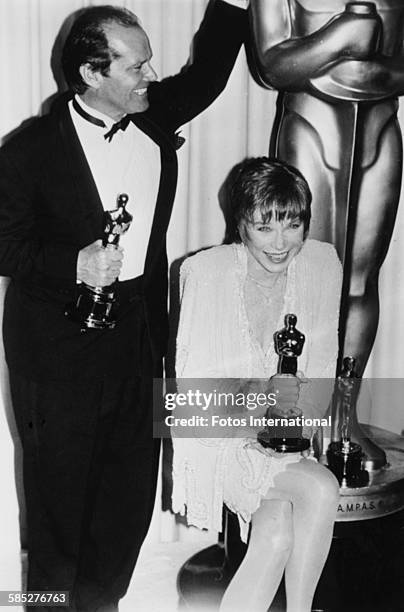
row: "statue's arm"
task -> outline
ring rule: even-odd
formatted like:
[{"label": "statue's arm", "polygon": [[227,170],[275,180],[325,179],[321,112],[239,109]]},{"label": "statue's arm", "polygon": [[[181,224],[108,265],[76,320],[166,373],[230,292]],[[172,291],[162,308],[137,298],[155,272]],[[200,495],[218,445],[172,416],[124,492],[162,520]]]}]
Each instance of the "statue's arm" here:
[{"label": "statue's arm", "polygon": [[251,0],[251,10],[255,49],[255,53],[261,78],[267,86],[280,90],[297,91],[305,89],[310,79],[328,66],[344,59],[367,59],[376,49],[380,24],[378,19],[370,20],[358,14],[343,12],[333,17],[322,27],[309,35],[301,37],[294,37],[292,20],[288,0]]},{"label": "statue's arm", "polygon": [[393,57],[381,55],[367,62],[366,63],[367,78],[376,86],[378,91],[386,91],[386,97],[391,97],[404,95],[404,53]]}]

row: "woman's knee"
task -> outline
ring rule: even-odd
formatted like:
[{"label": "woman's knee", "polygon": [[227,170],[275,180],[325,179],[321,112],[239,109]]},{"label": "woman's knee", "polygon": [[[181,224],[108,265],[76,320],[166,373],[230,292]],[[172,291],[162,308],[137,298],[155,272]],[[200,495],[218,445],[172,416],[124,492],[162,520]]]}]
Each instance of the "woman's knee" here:
[{"label": "woman's knee", "polygon": [[337,507],[339,500],[339,484],[336,478],[332,472],[328,469],[323,466],[317,466],[321,468],[318,472],[316,479],[316,491],[319,499],[328,504],[332,507]]},{"label": "woman's knee", "polygon": [[282,474],[288,482],[288,486],[291,492],[293,503],[305,501],[305,505],[310,504],[314,506],[332,510],[337,508],[339,497],[339,485],[337,480],[330,470],[323,466],[309,459],[305,459],[296,464],[290,464],[290,472],[288,469]]}]

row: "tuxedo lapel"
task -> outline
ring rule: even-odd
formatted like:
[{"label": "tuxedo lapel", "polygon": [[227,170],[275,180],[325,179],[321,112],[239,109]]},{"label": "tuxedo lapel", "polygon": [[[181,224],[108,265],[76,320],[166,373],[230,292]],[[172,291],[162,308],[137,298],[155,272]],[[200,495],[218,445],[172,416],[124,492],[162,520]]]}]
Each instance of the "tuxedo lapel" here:
[{"label": "tuxedo lapel", "polygon": [[66,101],[65,103],[60,105],[56,112],[57,125],[63,144],[63,155],[66,162],[67,170],[66,180],[70,183],[66,186],[77,207],[77,212],[83,213],[85,218],[90,221],[90,225],[93,229],[93,239],[95,240],[99,235],[100,228],[99,225],[102,221],[103,209],[102,203],[87,160],[73,124]]}]

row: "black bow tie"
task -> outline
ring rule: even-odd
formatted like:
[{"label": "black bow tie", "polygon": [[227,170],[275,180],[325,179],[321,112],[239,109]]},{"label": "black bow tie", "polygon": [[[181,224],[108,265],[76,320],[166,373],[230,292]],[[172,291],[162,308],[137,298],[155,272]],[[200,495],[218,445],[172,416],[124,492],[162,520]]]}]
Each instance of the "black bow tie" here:
[{"label": "black bow tie", "polygon": [[130,120],[129,116],[127,115],[126,115],[119,121],[113,124],[110,130],[105,134],[104,133],[104,138],[110,142],[111,142],[112,138],[115,134],[117,132],[120,130],[125,131],[129,124]]},{"label": "black bow tie", "polygon": [[[77,102],[75,98],[73,98],[73,107],[77,113],[89,122],[100,127],[106,128],[106,123],[102,120],[93,116],[85,111]],[[111,128],[103,137],[110,142],[111,142],[113,136],[120,130],[125,131],[131,121],[128,115],[126,115],[119,121],[113,124]]]}]

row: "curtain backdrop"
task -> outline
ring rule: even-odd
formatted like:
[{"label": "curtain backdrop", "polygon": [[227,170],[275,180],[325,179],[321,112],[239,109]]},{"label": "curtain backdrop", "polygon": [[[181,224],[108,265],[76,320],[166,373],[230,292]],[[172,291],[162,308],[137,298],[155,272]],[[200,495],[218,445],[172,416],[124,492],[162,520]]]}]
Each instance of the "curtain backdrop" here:
[{"label": "curtain backdrop", "polygon": [[[187,142],[179,151],[180,172],[176,202],[168,236],[169,259],[173,261],[199,248],[222,243],[224,224],[217,197],[221,185],[232,166],[246,156],[265,154],[268,149],[269,135],[275,112],[276,93],[260,88],[249,75],[243,50],[225,91],[208,110],[182,130]],[[60,30],[71,13],[85,6],[106,3],[81,0],[0,0],[0,80],[2,87],[0,102],[0,137],[4,136],[26,119],[41,112],[44,102],[58,90],[51,67],[51,58],[57,58],[60,47]],[[381,273],[380,285],[381,301],[380,322],[376,342],[366,373],[367,377],[404,377],[404,270],[401,264],[404,253],[404,203],[401,202],[391,246]],[[154,54],[152,62],[160,78],[177,72],[187,59],[192,36],[201,20],[208,0],[129,0],[118,2],[109,0],[111,4],[120,4],[134,11],[139,17],[150,38]],[[388,404],[380,397],[378,403],[366,412],[365,418],[374,424],[399,432],[404,428],[404,412],[401,405]],[[6,458],[0,464],[0,479],[11,508],[15,501],[10,476],[12,446],[4,418],[0,422],[2,451]],[[3,520],[4,536],[12,540],[16,527]],[[404,123],[404,104],[399,119]]]}]

